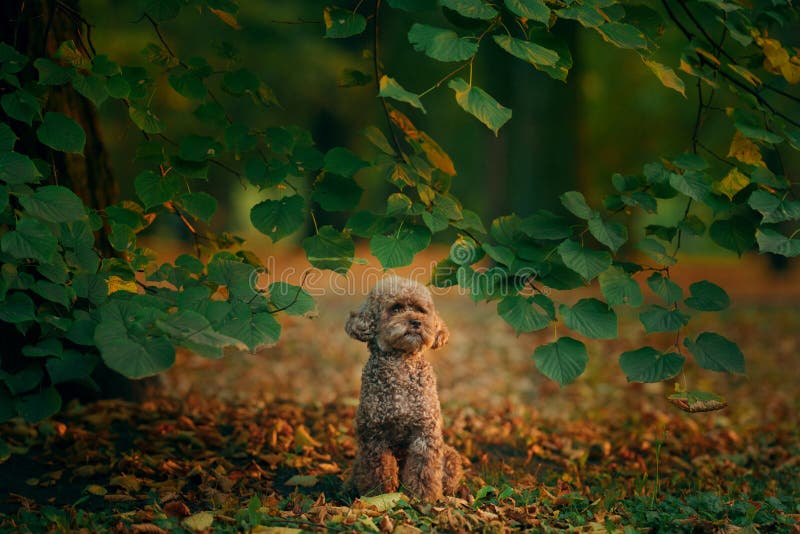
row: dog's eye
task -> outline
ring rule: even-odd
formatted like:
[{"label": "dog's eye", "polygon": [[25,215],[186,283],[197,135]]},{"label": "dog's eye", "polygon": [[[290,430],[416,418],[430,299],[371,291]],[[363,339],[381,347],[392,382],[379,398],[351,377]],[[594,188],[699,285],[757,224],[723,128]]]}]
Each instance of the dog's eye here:
[{"label": "dog's eye", "polygon": [[427,313],[426,309],[420,306],[414,306],[414,311],[418,313],[425,314]]},{"label": "dog's eye", "polygon": [[390,312],[393,314],[397,313],[403,310],[403,306],[400,304],[395,304],[390,308]]}]

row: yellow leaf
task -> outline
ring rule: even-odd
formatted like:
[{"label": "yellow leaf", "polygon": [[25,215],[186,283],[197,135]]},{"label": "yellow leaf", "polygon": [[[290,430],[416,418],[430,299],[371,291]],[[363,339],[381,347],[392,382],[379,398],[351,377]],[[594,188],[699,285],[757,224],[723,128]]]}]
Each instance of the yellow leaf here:
[{"label": "yellow leaf", "polygon": [[93,484],[86,487],[85,491],[93,495],[102,496],[107,495],[107,490],[103,487],[99,485]]},{"label": "yellow leaf", "polygon": [[107,280],[108,290],[108,294],[112,294],[118,291],[125,291],[133,293],[137,293],[137,289],[135,281],[126,281],[118,276],[110,276]]},{"label": "yellow leaf", "polygon": [[715,183],[713,189],[718,193],[725,194],[730,200],[740,191],[749,185],[750,181],[749,177],[742,173],[737,168],[733,168],[723,179]]},{"label": "yellow leaf", "polygon": [[130,492],[138,492],[141,487],[141,482],[135,475],[125,475],[117,476],[110,479],[109,485],[122,487]]},{"label": "yellow leaf", "polygon": [[733,157],[742,162],[748,164],[766,167],[758,147],[754,142],[744,136],[737,130],[735,133],[728,152],[728,157]]},{"label": "yellow leaf", "polygon": [[239,31],[241,28],[236,19],[235,15],[219,9],[208,7],[209,10],[215,15],[223,22],[229,26]]},{"label": "yellow leaf", "polygon": [[195,531],[204,531],[210,528],[214,520],[214,516],[212,512],[204,511],[191,515],[183,520],[182,524],[189,529]]},{"label": "yellow leaf", "polygon": [[369,505],[376,507],[379,512],[384,512],[392,509],[400,499],[408,499],[402,492],[396,492],[394,493],[389,493],[368,497],[361,497],[360,500]]},{"label": "yellow leaf", "polygon": [[418,140],[420,135],[420,134],[409,118],[398,110],[393,109],[389,111],[389,115],[393,123],[411,140]]},{"label": "yellow leaf", "polygon": [[447,153],[426,133],[420,131],[420,143],[422,149],[430,163],[443,172],[451,176],[456,176],[456,171],[453,162]]},{"label": "yellow leaf", "polygon": [[252,534],[298,534],[303,531],[300,529],[287,527],[265,526],[261,525],[257,525],[248,531]]},{"label": "yellow leaf", "polygon": [[309,447],[320,447],[321,443],[313,439],[308,430],[304,425],[299,425],[295,431],[294,436],[294,441],[295,447],[300,448],[308,446]]}]

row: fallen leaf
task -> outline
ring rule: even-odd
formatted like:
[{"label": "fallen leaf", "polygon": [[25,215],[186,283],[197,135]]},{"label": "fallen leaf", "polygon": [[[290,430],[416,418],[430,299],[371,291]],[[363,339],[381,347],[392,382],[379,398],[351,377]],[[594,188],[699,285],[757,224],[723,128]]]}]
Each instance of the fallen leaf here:
[{"label": "fallen leaf", "polygon": [[188,529],[198,532],[204,531],[210,528],[214,520],[214,514],[208,511],[204,511],[192,515],[185,518],[181,523]]},{"label": "fallen leaf", "polygon": [[294,475],[284,483],[288,486],[312,487],[317,484],[318,480],[316,476],[310,475]]}]

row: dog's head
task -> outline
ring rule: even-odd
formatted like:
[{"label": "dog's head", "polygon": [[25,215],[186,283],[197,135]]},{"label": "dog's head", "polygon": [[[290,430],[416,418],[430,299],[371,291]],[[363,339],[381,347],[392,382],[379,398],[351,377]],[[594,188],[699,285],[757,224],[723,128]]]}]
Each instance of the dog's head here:
[{"label": "dog's head", "polygon": [[449,332],[444,322],[436,312],[430,292],[427,288],[411,280],[397,277],[387,277],[377,283],[359,310],[351,313],[345,327],[348,334],[359,341],[368,342],[374,341],[382,352],[397,352],[405,354],[413,354],[429,348],[437,349],[445,345],[449,337]]}]

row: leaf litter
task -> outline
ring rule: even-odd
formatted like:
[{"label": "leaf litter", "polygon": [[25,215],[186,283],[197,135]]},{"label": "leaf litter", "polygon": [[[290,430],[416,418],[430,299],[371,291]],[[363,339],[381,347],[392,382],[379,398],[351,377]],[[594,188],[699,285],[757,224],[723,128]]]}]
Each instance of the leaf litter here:
[{"label": "leaf litter", "polygon": [[[419,504],[402,492],[356,499],[341,492],[355,453],[353,427],[359,375],[365,356],[363,346],[349,340],[335,323],[357,300],[321,299],[319,319],[286,318],[284,339],[276,347],[254,354],[230,354],[223,362],[181,354],[178,366],[164,377],[163,387],[145,402],[103,401],[85,405],[73,403],[52,420],[35,425],[14,421],[0,425],[1,437],[10,454],[0,466],[0,531],[227,532],[366,531],[373,532],[561,530],[617,532],[630,525],[641,531],[730,532],[743,528],[763,532],[797,532],[800,513],[800,440],[797,421],[800,394],[791,362],[800,346],[797,336],[800,319],[784,307],[748,307],[720,318],[699,319],[700,326],[737,332],[748,357],[748,378],[685,371],[691,389],[720,391],[731,405],[722,411],[689,414],[676,409],[667,399],[674,384],[627,384],[611,356],[641,343],[643,333],[625,332],[621,341],[587,341],[591,360],[585,376],[564,389],[537,375],[530,357],[533,348],[551,340],[552,332],[515,336],[490,307],[477,306],[465,314],[462,300],[443,297],[439,309],[455,333],[449,347],[430,356],[438,372],[447,440],[464,455],[467,476],[455,495],[433,506]],[[714,402],[686,392],[682,402]]]}]

